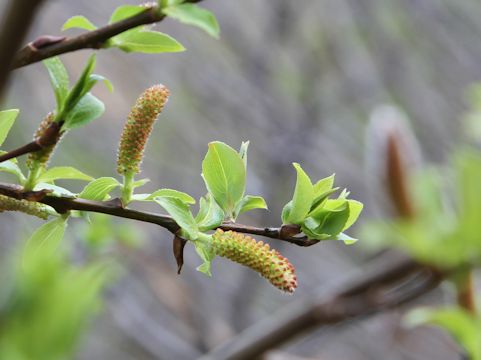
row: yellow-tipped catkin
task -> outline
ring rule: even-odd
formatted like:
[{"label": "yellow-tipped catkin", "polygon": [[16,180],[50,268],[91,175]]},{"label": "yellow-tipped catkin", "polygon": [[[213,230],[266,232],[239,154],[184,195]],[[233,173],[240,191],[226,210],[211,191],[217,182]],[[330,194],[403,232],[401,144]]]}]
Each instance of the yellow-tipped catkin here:
[{"label": "yellow-tipped catkin", "polygon": [[4,195],[0,195],[0,212],[7,211],[17,211],[21,212],[38,217],[45,220],[48,218],[49,214],[44,205],[36,202],[24,200],[18,200]]},{"label": "yellow-tipped catkin", "polygon": [[[31,169],[38,165],[42,167],[46,166],[54,149],[57,144],[53,144],[33,153],[29,153],[27,159],[27,166]],[[34,135],[34,140],[38,139],[44,135],[46,131],[53,122],[55,118],[54,113],[52,112],[47,114],[40,124],[37,130]]]},{"label": "yellow-tipped catkin", "polygon": [[145,147],[152,130],[155,121],[162,110],[169,97],[169,91],[164,85],[154,85],[143,92],[132,108],[122,133],[118,153],[117,172],[122,175],[126,173],[139,173]]},{"label": "yellow-tipped catkin", "polygon": [[284,291],[291,293],[297,288],[297,279],[294,266],[276,250],[270,248],[268,244],[264,244],[262,241],[258,242],[249,236],[231,231],[225,232],[219,229],[213,235],[213,248],[216,255],[227,258],[242,265],[249,267],[271,282],[274,286]]}]

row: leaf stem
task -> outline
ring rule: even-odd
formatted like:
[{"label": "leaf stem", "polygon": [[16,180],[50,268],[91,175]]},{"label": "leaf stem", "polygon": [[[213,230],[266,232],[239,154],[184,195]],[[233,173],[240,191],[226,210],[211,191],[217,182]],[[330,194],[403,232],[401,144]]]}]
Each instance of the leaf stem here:
[{"label": "leaf stem", "polygon": [[35,161],[33,165],[28,174],[28,177],[26,181],[25,180],[24,189],[26,191],[32,191],[34,188],[37,182],[37,180],[42,169],[42,168],[41,164],[37,161]]},{"label": "leaf stem", "polygon": [[123,184],[121,198],[122,203],[125,208],[131,201],[132,196],[133,194],[134,186],[134,181],[135,173],[133,172],[126,172],[123,177]]}]

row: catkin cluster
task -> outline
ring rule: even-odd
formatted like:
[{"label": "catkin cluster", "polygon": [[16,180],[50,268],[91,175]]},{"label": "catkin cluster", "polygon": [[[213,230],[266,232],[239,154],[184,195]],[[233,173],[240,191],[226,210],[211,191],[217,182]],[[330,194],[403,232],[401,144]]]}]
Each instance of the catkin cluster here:
[{"label": "catkin cluster", "polygon": [[7,211],[19,211],[31,215],[36,216],[40,218],[45,220],[48,218],[49,214],[44,205],[40,204],[36,202],[24,200],[18,200],[4,195],[0,195],[0,212]]},{"label": "catkin cluster", "polygon": [[270,248],[268,244],[264,244],[262,241],[258,242],[251,237],[231,231],[225,232],[219,229],[213,234],[213,248],[217,256],[225,257],[233,261],[250,268],[257,272],[278,288],[291,294],[297,286],[297,279],[294,266],[276,250]]},{"label": "catkin cluster", "polygon": [[145,147],[152,130],[155,121],[162,110],[169,97],[169,91],[164,85],[155,85],[144,91],[133,106],[125,124],[121,137],[118,154],[117,171],[122,175],[128,172],[133,173],[139,173]]},{"label": "catkin cluster", "polygon": [[[57,144],[52,144],[54,145],[47,146],[38,151],[34,152],[28,154],[27,161],[27,166],[31,169],[38,165],[42,167],[46,166],[54,149]],[[41,138],[49,127],[53,122],[55,120],[55,116],[53,112],[49,112],[41,122],[37,130],[34,135],[34,140]]]}]

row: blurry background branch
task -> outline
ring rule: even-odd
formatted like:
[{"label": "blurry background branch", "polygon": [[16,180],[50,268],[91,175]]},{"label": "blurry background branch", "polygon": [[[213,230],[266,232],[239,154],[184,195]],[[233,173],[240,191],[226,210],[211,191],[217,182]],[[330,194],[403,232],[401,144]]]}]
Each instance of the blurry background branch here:
[{"label": "blurry background branch", "polygon": [[391,309],[413,300],[428,292],[437,286],[442,278],[441,273],[426,266],[421,265],[410,259],[389,259],[388,263],[384,258],[381,263],[377,263],[361,275],[356,275],[339,290],[332,289],[316,301],[303,301],[295,302],[285,309],[278,312],[265,321],[246,330],[235,338],[204,356],[202,360],[235,360],[256,358],[271,349],[278,347],[292,339],[322,326],[338,324],[354,319],[362,319],[366,316]]},{"label": "blurry background branch", "polygon": [[43,0],[11,0],[8,4],[7,8],[3,13],[0,29],[0,100],[2,96],[8,79],[9,71],[16,53],[23,41],[34,19],[35,15]]}]

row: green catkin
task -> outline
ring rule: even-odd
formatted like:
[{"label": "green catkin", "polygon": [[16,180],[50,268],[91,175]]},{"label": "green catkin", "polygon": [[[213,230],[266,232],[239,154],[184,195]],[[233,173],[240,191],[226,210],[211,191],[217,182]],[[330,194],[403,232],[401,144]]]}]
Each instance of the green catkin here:
[{"label": "green catkin", "polygon": [[117,172],[122,175],[128,173],[139,173],[145,147],[152,130],[155,121],[162,110],[169,97],[169,91],[164,85],[154,85],[143,92],[132,108],[122,133],[118,153]]},{"label": "green catkin", "polygon": [[[56,145],[56,144],[45,147],[38,151],[28,154],[27,161],[27,165],[30,170],[32,170],[37,166],[46,167]],[[43,136],[45,132],[53,122],[55,120],[55,116],[53,112],[49,112],[41,122],[37,130],[34,135],[34,140],[36,140]]]},{"label": "green catkin", "polygon": [[0,195],[0,212],[9,211],[17,211],[21,212],[38,217],[45,220],[48,218],[49,214],[44,205],[35,202],[22,199],[23,200],[18,200],[4,195]]},{"label": "green catkin", "polygon": [[251,237],[231,231],[225,232],[219,229],[212,236],[213,240],[212,245],[216,255],[227,258],[233,261],[250,268],[257,272],[279,289],[291,293],[293,293],[297,286],[297,279],[294,266],[276,250],[270,248],[268,244],[264,244],[262,241],[258,242]]}]

